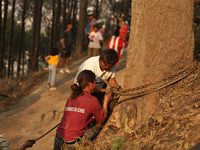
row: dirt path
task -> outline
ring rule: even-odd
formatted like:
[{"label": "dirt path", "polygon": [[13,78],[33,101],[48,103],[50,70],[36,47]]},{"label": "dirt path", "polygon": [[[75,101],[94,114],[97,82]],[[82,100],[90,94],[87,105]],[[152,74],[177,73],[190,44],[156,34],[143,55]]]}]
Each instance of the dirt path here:
[{"label": "dirt path", "polygon": [[[60,122],[63,113],[64,106],[71,92],[70,85],[73,84],[74,78],[79,66],[87,58],[83,56],[83,58],[71,63],[69,69],[73,72],[70,74],[64,74],[57,73],[56,78],[55,86],[57,87],[57,91],[50,91],[47,87],[47,82],[45,81],[41,86],[37,87],[35,91],[31,94],[25,97],[21,100],[19,102],[14,108],[14,109],[0,114],[0,134],[5,137],[9,145],[9,150],[18,150],[21,145],[23,145],[26,140],[31,139],[36,139],[45,133],[53,127]],[[43,138],[39,140],[34,144],[32,148],[28,149],[35,150],[53,150],[54,137],[57,130],[53,130],[53,131]],[[117,69],[117,74],[116,79],[120,85],[123,85],[124,70],[126,63],[126,56],[122,58]],[[58,111],[55,114],[54,111]]]}]

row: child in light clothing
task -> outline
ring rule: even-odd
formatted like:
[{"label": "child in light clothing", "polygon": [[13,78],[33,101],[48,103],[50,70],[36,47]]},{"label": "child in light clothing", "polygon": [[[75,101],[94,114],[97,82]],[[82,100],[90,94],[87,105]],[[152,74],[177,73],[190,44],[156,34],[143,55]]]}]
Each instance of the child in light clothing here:
[{"label": "child in light clothing", "polygon": [[47,87],[49,88],[50,86],[50,90],[56,90],[56,87],[54,85],[56,73],[56,71],[59,61],[59,55],[58,55],[59,53],[58,48],[53,48],[50,54],[50,55],[45,58],[46,62],[49,64],[48,68],[49,72],[48,83]]},{"label": "child in light clothing", "polygon": [[101,34],[98,30],[98,26],[95,25],[94,28],[94,32],[93,30],[89,36],[90,42],[89,41],[88,52],[88,58],[94,56],[96,56],[100,54],[100,51],[101,45],[99,44],[103,42],[103,38]]}]

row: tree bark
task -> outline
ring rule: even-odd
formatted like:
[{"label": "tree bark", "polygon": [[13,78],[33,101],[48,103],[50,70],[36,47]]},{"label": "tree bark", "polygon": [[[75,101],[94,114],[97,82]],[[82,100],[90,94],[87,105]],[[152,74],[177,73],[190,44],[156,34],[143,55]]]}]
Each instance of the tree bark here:
[{"label": "tree bark", "polygon": [[121,10],[122,8],[124,12],[124,0],[122,0],[121,6]]},{"label": "tree bark", "polygon": [[[0,41],[1,41],[1,37],[2,25],[2,0],[0,0]],[[1,53],[1,42],[0,43],[0,55]]]},{"label": "tree bark", "polygon": [[[194,39],[192,26],[193,22],[193,1],[187,0],[181,0],[177,1],[171,0],[166,1],[154,0],[150,1],[144,0],[139,1],[137,0],[132,0],[132,20],[131,30],[128,48],[127,62],[125,70],[124,83],[123,88],[134,88],[169,76],[193,63]],[[125,120],[133,120],[135,130],[143,125],[147,125],[150,117],[156,110],[156,99],[159,95],[159,92],[154,92],[147,95],[121,104],[116,106],[106,125],[99,136],[97,141],[108,135],[111,130],[108,126],[112,125],[116,129],[121,129],[125,127]],[[164,90],[160,91],[164,93]]]},{"label": "tree bark", "polygon": [[79,21],[78,32],[77,32],[79,36],[77,36],[76,44],[77,48],[77,55],[80,56],[82,54],[83,50],[84,42],[85,28],[86,14],[87,16],[86,12],[87,4],[87,0],[81,0],[80,3],[80,11],[79,16],[81,16],[79,19]]},{"label": "tree bark", "polygon": [[73,17],[72,21],[73,29],[72,27],[73,33],[73,41],[75,41],[76,33],[75,35],[76,29],[76,21],[77,7],[77,0],[74,0],[74,4],[73,13]]},{"label": "tree bark", "polygon": [[32,33],[31,44],[31,48],[30,52],[31,50],[30,61],[30,70],[31,70],[35,69],[33,67],[35,60],[34,61],[35,57],[35,54],[36,56],[35,51],[35,40],[36,28],[37,12],[38,4],[38,0],[34,0],[34,14],[33,18]]},{"label": "tree bark", "polygon": [[36,53],[35,58],[35,60],[33,68],[34,68],[33,71],[34,71],[38,70],[39,64],[38,66],[39,61],[38,57],[39,58],[40,42],[41,41],[40,38],[41,24],[42,10],[42,6],[43,0],[39,0],[38,4],[37,13],[37,20],[36,27],[35,42],[35,55]]},{"label": "tree bark", "polygon": [[99,0],[96,0],[96,17],[99,18],[99,15],[98,17],[99,13]]},{"label": "tree bark", "polygon": [[55,34],[54,36],[55,24],[55,2],[57,1],[53,0],[52,3],[52,10],[53,12],[52,17],[52,21],[51,34],[51,50],[54,46],[54,42],[55,44],[54,39]]},{"label": "tree bark", "polygon": [[14,19],[15,5],[15,0],[13,0],[12,10],[11,23],[10,35],[9,48],[8,64],[8,78],[10,75],[10,71],[11,59],[12,55],[11,57],[12,51],[13,39],[14,25]]},{"label": "tree bark", "polygon": [[[23,8],[22,17],[22,22],[21,31],[20,42],[18,54],[18,60],[17,73],[17,77],[19,77],[20,68],[21,60],[21,52],[23,52],[23,62],[24,60],[24,51],[22,50],[23,48],[24,32],[24,27],[25,23],[24,22],[25,18],[25,14],[26,10],[25,11],[26,7],[26,0],[24,0]],[[23,68],[24,70],[24,61],[23,63]],[[21,71],[23,72],[25,70]]]},{"label": "tree bark", "polygon": [[[24,31],[25,33],[25,21],[26,7],[26,0],[24,0],[23,8],[22,19],[21,35],[20,40],[20,46],[22,50],[23,55],[22,53],[23,57],[22,55],[23,59],[23,66],[22,73],[24,76],[24,67],[25,53],[25,48],[24,44],[25,36]],[[18,58],[19,60],[19,57]]]},{"label": "tree bark", "polygon": [[58,0],[57,3],[56,14],[55,23],[54,38],[54,45],[53,43],[54,46],[58,44],[57,43],[59,40],[59,33],[58,30],[59,32],[58,26],[59,28],[60,20],[59,22],[60,18],[60,12],[61,4],[61,0]]},{"label": "tree bark", "polygon": [[4,63],[3,65],[4,54],[5,48],[5,44],[6,36],[5,38],[6,32],[6,28],[7,20],[7,16],[8,4],[8,0],[5,0],[4,3],[5,3],[4,6],[4,13],[3,28],[1,38],[1,42],[0,57],[0,73],[3,73]]},{"label": "tree bark", "polygon": [[66,0],[64,0],[63,3],[63,32],[66,28]]},{"label": "tree bark", "polygon": [[31,58],[32,58],[30,62],[31,62],[31,70],[34,71],[38,70],[38,56],[39,52],[40,38],[40,33],[41,19],[42,3],[44,1],[40,0],[35,0],[34,3],[34,11],[33,28],[32,34],[31,49]]},{"label": "tree bark", "polygon": [[125,4],[126,10],[125,8],[125,13],[124,13],[126,18],[128,19],[129,15],[129,9],[131,4],[130,0],[126,0],[126,6]]}]

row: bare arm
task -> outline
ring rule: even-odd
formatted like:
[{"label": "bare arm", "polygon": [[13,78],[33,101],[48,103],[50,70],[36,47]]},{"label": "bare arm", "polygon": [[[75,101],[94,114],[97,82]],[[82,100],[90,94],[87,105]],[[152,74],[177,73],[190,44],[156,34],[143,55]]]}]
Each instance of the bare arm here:
[{"label": "bare arm", "polygon": [[103,40],[99,40],[99,43],[103,43]]},{"label": "bare arm", "polygon": [[112,93],[108,94],[105,94],[104,99],[103,108],[102,108],[106,113],[107,115],[107,106],[109,102],[111,99],[111,95]]},{"label": "bare arm", "polygon": [[108,83],[108,84],[114,88],[116,88],[118,85],[115,78],[109,78]]},{"label": "bare arm", "polygon": [[95,87],[94,92],[97,93],[99,92],[104,93],[108,92],[109,90],[101,88],[99,88]]},{"label": "bare arm", "polygon": [[65,50],[65,38],[62,38],[63,49],[64,48]]},{"label": "bare arm", "polygon": [[46,56],[48,57],[45,57],[45,60],[48,64],[48,58],[49,60],[50,56]]},{"label": "bare arm", "polygon": [[59,56],[57,59],[57,63],[56,68],[59,64]]}]

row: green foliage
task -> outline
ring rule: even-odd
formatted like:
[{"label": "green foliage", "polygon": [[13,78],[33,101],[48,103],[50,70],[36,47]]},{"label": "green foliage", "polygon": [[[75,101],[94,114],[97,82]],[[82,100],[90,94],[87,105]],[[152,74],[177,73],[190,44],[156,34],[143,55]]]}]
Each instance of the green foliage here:
[{"label": "green foliage", "polygon": [[130,144],[131,145],[131,149],[133,150],[133,146],[136,144],[132,142],[133,143],[128,143],[123,141],[123,137],[118,137],[112,141],[116,142],[116,144],[112,146],[111,150],[116,150],[114,149],[121,150],[124,144],[125,145],[129,145]]}]

